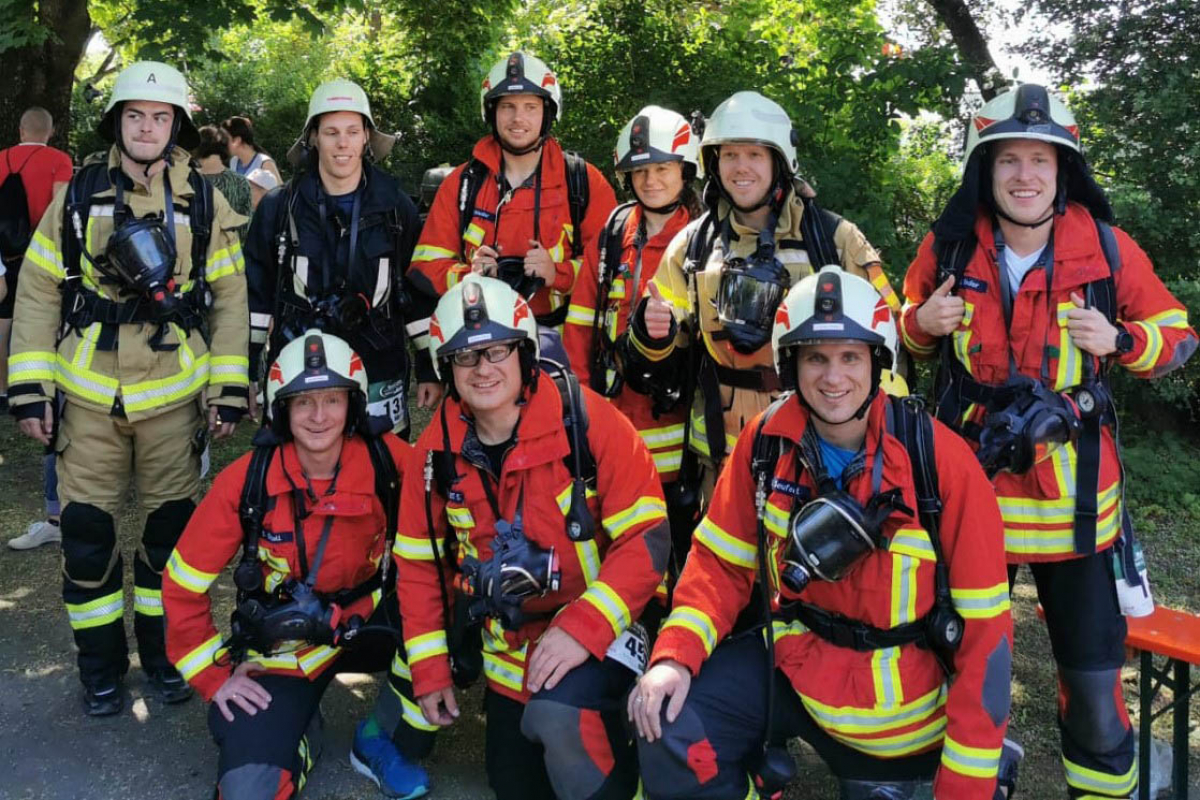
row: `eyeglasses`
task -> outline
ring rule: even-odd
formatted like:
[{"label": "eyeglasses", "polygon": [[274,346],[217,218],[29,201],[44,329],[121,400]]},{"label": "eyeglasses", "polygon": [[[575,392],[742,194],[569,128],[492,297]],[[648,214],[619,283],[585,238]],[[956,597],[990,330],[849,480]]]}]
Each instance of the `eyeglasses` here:
[{"label": "eyeglasses", "polygon": [[451,359],[454,365],[467,368],[476,367],[480,362],[481,358],[485,358],[490,363],[496,364],[502,362],[509,357],[518,345],[518,340],[495,345],[486,348],[461,351],[456,352],[451,355]]}]

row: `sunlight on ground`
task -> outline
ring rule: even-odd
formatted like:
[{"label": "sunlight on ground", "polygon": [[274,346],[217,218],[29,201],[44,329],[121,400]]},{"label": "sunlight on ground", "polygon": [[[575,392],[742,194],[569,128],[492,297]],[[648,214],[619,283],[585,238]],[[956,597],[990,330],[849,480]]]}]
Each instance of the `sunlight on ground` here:
[{"label": "sunlight on ground", "polygon": [[148,706],[144,698],[139,697],[132,702],[131,707],[132,714],[138,723],[143,724],[147,723],[150,719],[150,714]]}]

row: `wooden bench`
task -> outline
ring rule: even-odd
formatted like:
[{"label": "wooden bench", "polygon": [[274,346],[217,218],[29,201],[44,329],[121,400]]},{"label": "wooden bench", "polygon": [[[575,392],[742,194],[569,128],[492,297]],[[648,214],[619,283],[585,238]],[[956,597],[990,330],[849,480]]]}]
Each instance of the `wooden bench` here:
[{"label": "wooden bench", "polygon": [[[1139,776],[1148,776],[1150,772],[1151,742],[1151,723],[1167,712],[1173,713],[1173,799],[1187,800],[1188,784],[1188,763],[1189,701],[1200,689],[1200,683],[1191,684],[1190,665],[1200,665],[1200,616],[1183,611],[1158,606],[1150,616],[1126,619],[1128,628],[1126,646],[1140,654],[1139,726]],[[1173,701],[1155,714],[1153,710],[1154,700],[1163,687],[1172,689]],[[1150,800],[1149,780],[1139,780],[1138,800]],[[1166,659],[1161,666],[1155,664],[1155,655]],[[1044,610],[1038,605],[1038,616],[1044,619]]]}]

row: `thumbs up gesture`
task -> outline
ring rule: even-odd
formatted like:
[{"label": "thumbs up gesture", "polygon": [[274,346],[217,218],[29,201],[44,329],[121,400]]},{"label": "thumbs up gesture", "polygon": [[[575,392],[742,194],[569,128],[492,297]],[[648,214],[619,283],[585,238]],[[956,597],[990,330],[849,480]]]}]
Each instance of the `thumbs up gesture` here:
[{"label": "thumbs up gesture", "polygon": [[670,334],[672,319],[671,305],[664,299],[656,282],[652,281],[648,285],[648,296],[645,303],[644,320],[648,335],[654,339],[661,339],[666,337]]},{"label": "thumbs up gesture", "polygon": [[955,277],[951,274],[917,310],[916,319],[921,330],[928,335],[939,337],[944,336],[955,330],[962,321],[965,311],[964,300],[950,294],[955,282]]}]

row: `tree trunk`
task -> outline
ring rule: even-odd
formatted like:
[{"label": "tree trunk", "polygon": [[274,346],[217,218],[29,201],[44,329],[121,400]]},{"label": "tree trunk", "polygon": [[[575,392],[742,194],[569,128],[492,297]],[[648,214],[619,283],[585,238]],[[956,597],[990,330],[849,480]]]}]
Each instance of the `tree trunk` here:
[{"label": "tree trunk", "polygon": [[70,103],[75,69],[83,56],[89,36],[91,26],[86,0],[41,0],[36,5],[30,4],[29,13],[33,20],[49,32],[44,42],[5,51],[2,56],[6,71],[5,80],[0,81],[0,142],[7,144],[16,142],[20,117],[29,106],[38,105],[48,109],[54,118],[55,134],[51,143],[65,150],[70,126]]},{"label": "tree trunk", "polygon": [[947,27],[964,62],[979,86],[985,102],[992,99],[997,93],[997,88],[1004,84],[1004,78],[991,55],[986,41],[964,0],[928,0],[942,22]]}]

